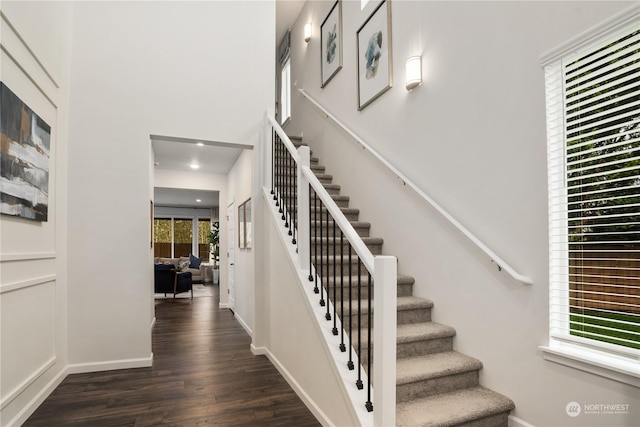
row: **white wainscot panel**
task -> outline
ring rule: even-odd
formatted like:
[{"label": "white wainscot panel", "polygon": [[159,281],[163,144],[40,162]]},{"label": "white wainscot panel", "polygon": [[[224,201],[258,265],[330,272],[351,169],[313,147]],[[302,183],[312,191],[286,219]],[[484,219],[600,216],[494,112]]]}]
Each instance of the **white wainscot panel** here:
[{"label": "white wainscot panel", "polygon": [[0,350],[0,408],[4,408],[35,380],[54,364],[56,355],[54,326],[55,322],[54,308],[55,304],[55,280],[7,292],[0,293],[0,332],[2,343]]},{"label": "white wainscot panel", "polygon": [[50,281],[55,274],[56,268],[55,264],[56,260],[54,254],[40,254],[32,253],[16,255],[14,258],[6,256],[0,260],[0,293],[3,293],[25,287],[36,285],[46,281]]}]

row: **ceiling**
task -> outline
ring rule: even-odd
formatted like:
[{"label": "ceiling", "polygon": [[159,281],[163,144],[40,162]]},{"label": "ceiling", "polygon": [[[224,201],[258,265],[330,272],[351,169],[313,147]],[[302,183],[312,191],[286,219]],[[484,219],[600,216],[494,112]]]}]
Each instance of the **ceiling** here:
[{"label": "ceiling", "polygon": [[[155,206],[161,207],[162,206],[198,208],[211,208],[219,206],[219,191],[208,191],[188,189],[165,188],[157,187],[154,190],[154,196]],[[201,200],[201,202],[197,202],[197,200]]]},{"label": "ceiling", "polygon": [[[151,135],[155,169],[174,170],[196,174],[201,173],[218,174],[227,175],[244,149],[252,149],[252,146],[239,144],[156,135]],[[192,207],[209,208],[219,206],[219,192],[211,191],[155,187],[154,192],[154,202],[156,206]],[[192,169],[191,164],[199,164],[199,169]],[[196,202],[197,198],[202,202]]]},{"label": "ceiling", "polygon": [[288,29],[291,29],[295,21],[304,5],[307,0],[276,0],[276,36],[275,45],[277,49],[285,34]]},{"label": "ceiling", "polygon": [[[151,135],[151,139],[154,155],[155,168],[202,173],[219,174],[227,175],[244,148],[253,148],[248,145],[236,144],[202,140],[155,135]],[[191,163],[199,165],[198,169],[190,168]]]}]

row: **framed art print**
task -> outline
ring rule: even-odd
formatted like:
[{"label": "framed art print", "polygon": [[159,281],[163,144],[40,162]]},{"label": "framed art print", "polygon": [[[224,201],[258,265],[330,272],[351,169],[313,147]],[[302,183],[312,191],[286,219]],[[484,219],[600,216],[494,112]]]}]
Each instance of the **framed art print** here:
[{"label": "framed art print", "polygon": [[333,78],[342,67],[342,28],[341,5],[341,1],[339,0],[334,5],[322,24],[320,28],[321,35],[320,39],[321,45],[321,87],[325,87],[328,82]]},{"label": "framed art print", "polygon": [[391,11],[390,0],[384,0],[374,10],[357,32],[357,54],[358,62],[357,66],[358,78],[358,110],[362,110],[386,91],[392,87],[392,60],[391,37]]}]

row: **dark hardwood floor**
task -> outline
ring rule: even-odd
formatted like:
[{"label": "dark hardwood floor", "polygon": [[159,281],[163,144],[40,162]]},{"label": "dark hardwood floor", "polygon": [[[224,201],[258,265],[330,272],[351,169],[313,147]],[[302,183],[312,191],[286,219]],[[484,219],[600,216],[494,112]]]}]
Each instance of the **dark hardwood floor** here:
[{"label": "dark hardwood floor", "polygon": [[156,324],[153,331],[154,367],[71,375],[56,389],[26,422],[25,426],[176,426],[186,427],[211,425],[228,426],[319,426],[318,422],[266,357],[252,355],[249,348],[250,338],[228,310],[218,308],[218,290],[216,285],[214,296],[189,299],[156,300]]}]

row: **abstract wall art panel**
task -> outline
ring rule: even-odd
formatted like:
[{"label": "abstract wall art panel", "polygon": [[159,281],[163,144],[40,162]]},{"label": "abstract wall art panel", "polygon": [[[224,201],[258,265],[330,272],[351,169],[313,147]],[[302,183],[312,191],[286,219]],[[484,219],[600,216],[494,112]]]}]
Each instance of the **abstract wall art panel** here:
[{"label": "abstract wall art panel", "polygon": [[358,73],[358,110],[362,110],[386,91],[392,87],[392,60],[391,37],[391,0],[384,0],[377,7],[357,32],[358,63],[357,67]]},{"label": "abstract wall art panel", "polygon": [[322,82],[321,87],[325,87],[329,81],[342,67],[342,30],[341,7],[341,2],[337,1],[334,5],[322,24],[321,29],[321,78]]},{"label": "abstract wall art panel", "polygon": [[49,168],[51,127],[46,123],[6,86],[0,81],[0,213],[40,221],[47,221],[48,217]]}]

